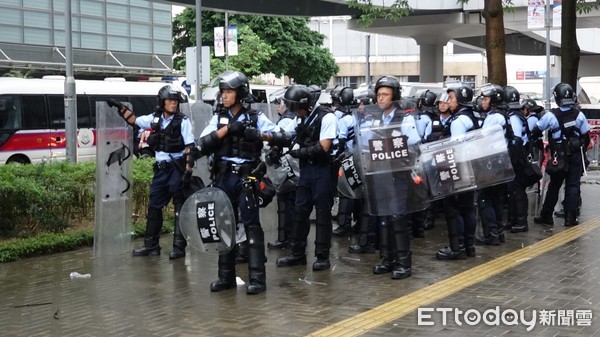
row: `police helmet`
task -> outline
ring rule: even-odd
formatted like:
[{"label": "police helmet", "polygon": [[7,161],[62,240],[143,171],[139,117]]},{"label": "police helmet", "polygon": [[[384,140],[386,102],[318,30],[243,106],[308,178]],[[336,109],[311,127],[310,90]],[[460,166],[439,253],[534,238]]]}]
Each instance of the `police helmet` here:
[{"label": "police helmet", "polygon": [[437,97],[437,95],[433,92],[429,90],[425,89],[426,90],[420,90],[416,92],[415,97],[417,100],[417,107],[424,111],[431,111],[437,102],[436,103]]},{"label": "police helmet", "polygon": [[521,105],[521,109],[526,109],[530,111],[538,113],[542,111],[543,111],[543,107],[538,105],[537,104],[533,99],[528,99],[525,99]]},{"label": "police helmet", "polygon": [[375,85],[375,89],[374,92],[376,96],[378,94],[377,93],[381,87],[388,87],[392,89],[393,91],[393,96],[391,100],[396,101],[400,100],[401,96],[401,87],[400,83],[396,77],[390,76],[381,76],[377,81]]},{"label": "police helmet", "polygon": [[450,87],[447,90],[448,93],[453,92],[455,93],[457,102],[459,105],[466,106],[472,106],[473,92],[472,88],[468,85],[464,84],[461,83],[461,84]]},{"label": "police helmet", "polygon": [[219,88],[221,91],[225,89],[231,89],[236,90],[237,100],[246,102],[251,99],[249,84],[247,77],[242,72],[229,70],[219,75]]},{"label": "police helmet", "polygon": [[331,99],[333,104],[337,104],[341,106],[346,106],[351,105],[354,99],[354,94],[352,89],[348,87],[336,86],[331,92]]},{"label": "police helmet", "polygon": [[562,82],[556,85],[553,89],[553,95],[558,106],[563,106],[572,105],[576,103],[576,98],[575,93],[571,86],[567,83]]},{"label": "police helmet", "polygon": [[448,103],[449,101],[449,96],[447,92],[441,92],[441,93],[437,95],[435,103],[436,105],[440,103],[440,102],[444,103]]},{"label": "police helmet", "polygon": [[495,106],[499,106],[504,104],[505,93],[501,86],[494,84],[486,84],[482,86],[480,96],[485,97],[490,97],[490,105]]},{"label": "police helmet", "polygon": [[308,89],[310,94],[310,98],[309,100],[311,108],[312,106],[313,108],[319,99],[322,92],[321,86],[320,88],[318,85],[312,85],[308,86]]},{"label": "police helmet", "polygon": [[157,95],[157,97],[158,103],[160,107],[163,107],[165,98],[166,99],[174,99],[178,101],[180,103],[186,102],[187,100],[185,96],[183,94],[178,88],[171,84],[162,87],[159,91]]},{"label": "police helmet", "polygon": [[506,86],[504,87],[505,97],[505,102],[507,105],[509,109],[519,109],[521,108],[520,99],[520,95],[517,89],[511,86]]},{"label": "police helmet", "polygon": [[483,112],[484,108],[483,110],[482,104],[483,98],[485,96],[479,96],[474,99],[473,107],[474,111],[481,112]]},{"label": "police helmet", "polygon": [[308,111],[310,110],[310,102],[311,94],[309,90],[306,86],[302,85],[291,85],[286,91],[283,98],[284,103],[291,112],[297,112],[300,108]]}]

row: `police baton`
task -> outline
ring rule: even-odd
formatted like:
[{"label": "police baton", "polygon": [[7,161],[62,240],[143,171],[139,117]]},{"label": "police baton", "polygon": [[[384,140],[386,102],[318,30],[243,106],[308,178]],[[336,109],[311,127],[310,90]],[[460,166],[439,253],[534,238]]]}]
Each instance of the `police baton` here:
[{"label": "police baton", "polygon": [[583,151],[583,147],[580,147],[581,156],[583,169],[583,176],[587,176],[587,173],[585,161],[585,155]]}]

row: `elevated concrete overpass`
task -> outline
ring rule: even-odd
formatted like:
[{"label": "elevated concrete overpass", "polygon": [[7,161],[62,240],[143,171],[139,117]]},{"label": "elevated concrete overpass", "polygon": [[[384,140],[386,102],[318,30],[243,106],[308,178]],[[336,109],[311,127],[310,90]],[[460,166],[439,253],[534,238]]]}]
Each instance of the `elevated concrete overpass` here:
[{"label": "elevated concrete overpass", "polygon": [[[269,15],[294,16],[330,16],[347,15],[353,18],[348,23],[348,29],[392,36],[414,38],[420,46],[420,76],[422,81],[443,81],[443,47],[450,41],[477,49],[485,50],[485,20],[481,14],[484,7],[484,0],[471,0],[465,5],[457,4],[457,0],[408,0],[413,10],[412,14],[397,21],[378,19],[369,27],[365,28],[360,26],[357,19],[359,14],[358,10],[349,8],[346,0],[291,0],[285,1],[273,0],[237,1],[202,0],[202,7],[210,10]],[[505,12],[504,19],[506,34],[506,50],[508,54],[525,55],[545,55],[545,32],[527,29],[527,0],[513,0],[514,7],[512,12]],[[590,13],[578,15],[577,23],[579,44],[582,52],[579,70],[579,76],[600,76],[600,35],[600,11],[594,10]],[[560,29],[555,29],[551,35],[552,44],[551,55],[560,55]],[[191,7],[195,6],[195,0],[170,0],[169,3]],[[394,0],[383,0],[386,6],[393,4]]]}]

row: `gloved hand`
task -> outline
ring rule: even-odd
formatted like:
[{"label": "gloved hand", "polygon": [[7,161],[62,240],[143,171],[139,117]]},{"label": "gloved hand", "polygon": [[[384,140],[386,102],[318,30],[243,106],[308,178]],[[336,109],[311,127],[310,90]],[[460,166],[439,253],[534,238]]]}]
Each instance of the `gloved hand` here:
[{"label": "gloved hand", "polygon": [[257,129],[253,127],[246,127],[244,131],[244,138],[249,141],[255,141],[260,139],[260,131]]},{"label": "gloved hand", "polygon": [[115,107],[120,111],[122,107],[124,107],[125,106],[121,103],[113,99],[107,99],[106,101],[109,106],[111,107]]},{"label": "gloved hand", "polygon": [[299,158],[301,153],[301,149],[295,149],[288,151],[288,153],[291,157],[295,158]]},{"label": "gloved hand", "polygon": [[281,164],[280,159],[281,161],[281,155],[279,150],[277,147],[273,147],[266,153],[265,158],[265,160],[266,164],[270,166],[277,165]]},{"label": "gloved hand", "polygon": [[238,121],[234,121],[228,125],[228,133],[229,133],[233,135],[242,135],[244,132],[246,128],[246,124],[242,122]]},{"label": "gloved hand", "polygon": [[182,179],[181,183],[183,187],[186,187],[190,185],[192,175],[192,171],[190,170],[186,170],[182,177]]}]

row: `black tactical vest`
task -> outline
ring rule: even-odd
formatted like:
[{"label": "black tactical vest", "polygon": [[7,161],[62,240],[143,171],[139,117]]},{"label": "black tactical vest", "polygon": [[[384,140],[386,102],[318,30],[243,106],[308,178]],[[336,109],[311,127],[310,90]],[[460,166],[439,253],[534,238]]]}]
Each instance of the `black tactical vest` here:
[{"label": "black tactical vest", "polygon": [[474,130],[480,128],[480,126],[478,121],[471,110],[463,107],[458,112],[451,116],[443,127],[443,130],[441,131],[441,135],[440,139],[445,138],[447,138],[451,136],[451,123],[455,120],[461,115],[465,115],[470,118],[473,124],[473,127],[468,131]]},{"label": "black tactical vest", "polygon": [[170,153],[175,153],[183,151],[185,148],[184,140],[181,131],[182,120],[189,118],[185,115],[177,112],[174,116],[172,121],[168,124],[166,128],[160,130],[154,133],[156,138],[156,145],[154,148],[155,151],[160,151]]},{"label": "black tactical vest", "polygon": [[[223,138],[220,145],[215,152],[217,159],[219,159],[224,156],[229,157],[236,157],[251,160],[257,160],[260,156],[263,145],[263,142],[258,140],[248,141],[242,136],[229,134]],[[218,113],[218,121],[217,130],[228,124],[221,124],[221,121],[227,120],[229,124],[244,115],[246,119],[240,122],[247,123],[247,127],[252,127],[257,128],[258,115],[257,111],[243,108],[235,117],[231,117],[229,113],[225,111]]]}]

